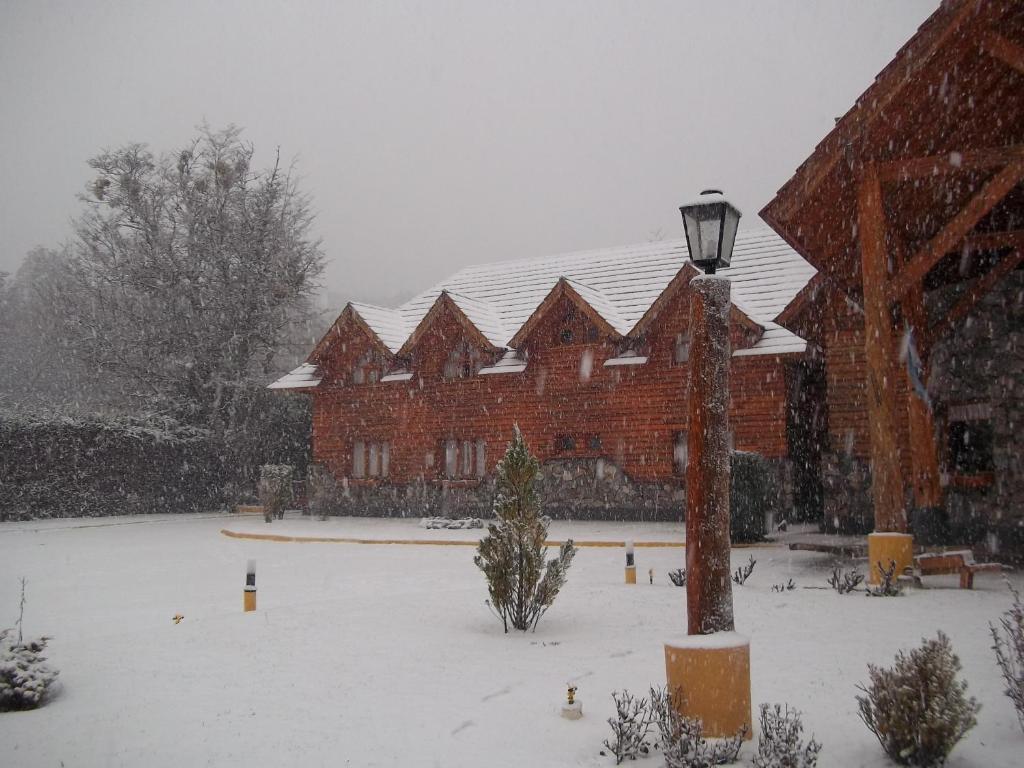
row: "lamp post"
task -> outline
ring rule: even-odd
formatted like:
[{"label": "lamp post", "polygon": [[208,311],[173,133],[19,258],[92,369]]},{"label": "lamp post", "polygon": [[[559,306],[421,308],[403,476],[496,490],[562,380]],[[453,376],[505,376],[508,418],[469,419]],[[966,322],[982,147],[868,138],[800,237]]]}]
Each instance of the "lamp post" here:
[{"label": "lamp post", "polygon": [[680,208],[691,261],[707,273],[690,280],[690,339],[688,406],[688,456],[686,479],[687,638],[665,644],[667,678],[670,691],[683,690],[676,704],[683,716],[701,719],[707,736],[728,737],[746,728],[746,738],[750,738],[751,715],[750,698],[749,639],[735,633],[730,575],[730,462],[728,428],[730,343],[729,338],[730,282],[714,273],[730,264],[740,213],[718,190],[705,190],[697,200]]}]

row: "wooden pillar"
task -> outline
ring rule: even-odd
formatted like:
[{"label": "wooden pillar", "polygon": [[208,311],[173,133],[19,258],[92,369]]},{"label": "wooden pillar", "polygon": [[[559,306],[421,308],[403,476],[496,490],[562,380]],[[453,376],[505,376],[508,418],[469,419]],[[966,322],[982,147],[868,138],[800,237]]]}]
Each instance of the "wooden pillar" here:
[{"label": "wooden pillar", "polygon": [[730,353],[729,330],[730,284],[727,279],[713,276],[698,276],[691,281],[690,318],[691,339],[688,405],[688,438],[686,541],[688,634],[695,635],[734,630],[733,608],[730,575],[730,461],[728,439],[729,373]]},{"label": "wooden pillar", "polygon": [[865,322],[866,391],[871,449],[872,490],[876,532],[905,532],[907,524],[903,498],[898,439],[898,421],[896,417],[895,376],[896,357],[893,340],[893,323],[887,297],[887,285],[889,277],[885,216],[880,182],[875,165],[868,165],[860,181],[858,192],[858,227],[862,266]]},{"label": "wooden pillar", "polygon": [[[904,366],[907,388],[907,403],[914,500],[915,507],[919,509],[935,509],[942,506],[943,500],[940,479],[937,444],[932,413],[926,402],[916,393],[906,366]],[[924,303],[923,287],[919,285],[909,291],[901,305],[904,317],[914,332],[914,340],[921,359],[921,381],[927,381],[929,353],[928,326]]]}]

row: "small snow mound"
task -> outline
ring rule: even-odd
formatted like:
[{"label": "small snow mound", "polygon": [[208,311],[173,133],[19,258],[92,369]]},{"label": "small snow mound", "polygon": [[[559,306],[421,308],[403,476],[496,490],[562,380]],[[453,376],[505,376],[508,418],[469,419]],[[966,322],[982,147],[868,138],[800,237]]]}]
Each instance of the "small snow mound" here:
[{"label": "small snow mound", "polygon": [[421,519],[420,526],[427,529],[480,529],[484,527],[482,519],[476,518],[472,518],[452,519],[437,517],[426,517]]}]

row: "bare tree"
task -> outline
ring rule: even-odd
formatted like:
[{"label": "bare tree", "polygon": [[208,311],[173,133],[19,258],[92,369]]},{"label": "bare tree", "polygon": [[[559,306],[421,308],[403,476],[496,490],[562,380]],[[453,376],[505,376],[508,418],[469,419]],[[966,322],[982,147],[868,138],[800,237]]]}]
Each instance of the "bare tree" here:
[{"label": "bare tree", "polygon": [[281,168],[280,158],[267,170],[252,169],[253,147],[241,140],[241,131],[233,126],[217,132],[203,126],[198,137],[178,153],[156,156],[144,145],[135,144],[99,154],[88,163],[98,174],[82,199],[88,208],[77,221],[66,283],[59,304],[76,351],[93,370],[109,373],[126,383],[126,394],[152,408],[223,434],[245,427],[286,338],[309,312],[310,300],[324,263],[319,243],[310,233],[313,216],[308,198],[299,192],[291,172]]}]

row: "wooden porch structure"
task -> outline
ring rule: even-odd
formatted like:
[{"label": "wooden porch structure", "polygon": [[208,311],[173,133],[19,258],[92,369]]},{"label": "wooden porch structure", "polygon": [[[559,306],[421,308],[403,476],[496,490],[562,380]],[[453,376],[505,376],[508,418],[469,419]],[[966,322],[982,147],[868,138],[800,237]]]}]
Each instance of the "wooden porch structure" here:
[{"label": "wooden porch structure", "polygon": [[[866,405],[870,440],[871,485],[876,535],[908,533],[911,508],[934,509],[943,505],[939,455],[930,405],[920,383],[927,381],[931,345],[956,329],[980,299],[1024,262],[1024,3],[1007,0],[947,0],[926,21],[764,209],[760,216],[821,272],[820,281],[863,312]],[[950,282],[970,281],[955,305],[940,318],[929,318],[925,292]],[[906,365],[908,347],[915,346],[920,365]],[[909,537],[903,558],[909,562]]]}]

